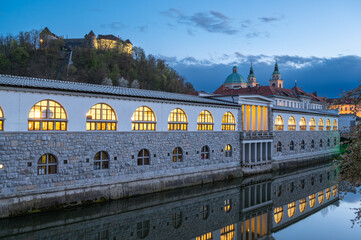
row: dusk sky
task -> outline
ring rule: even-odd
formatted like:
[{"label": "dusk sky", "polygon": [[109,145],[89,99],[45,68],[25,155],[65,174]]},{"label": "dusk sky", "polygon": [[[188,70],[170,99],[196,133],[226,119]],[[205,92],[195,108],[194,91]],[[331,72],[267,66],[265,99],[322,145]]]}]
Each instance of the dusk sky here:
[{"label": "dusk sky", "polygon": [[317,91],[321,96],[336,97],[343,89],[348,90],[357,86],[361,78],[361,1],[307,1],[238,1],[211,1],[207,0],[159,1],[136,0],[126,1],[97,0],[77,1],[35,1],[1,0],[0,11],[0,35],[12,34],[16,35],[19,31],[26,31],[47,27],[54,33],[65,38],[81,38],[92,29],[96,34],[112,34],[131,41],[136,46],[142,47],[146,53],[164,59],[199,90],[213,92],[231,72],[232,66],[237,65],[241,74],[246,78],[252,61],[258,82],[262,85],[267,84],[273,70],[274,59],[277,58],[285,87],[293,87],[296,78],[300,87],[309,92]]}]

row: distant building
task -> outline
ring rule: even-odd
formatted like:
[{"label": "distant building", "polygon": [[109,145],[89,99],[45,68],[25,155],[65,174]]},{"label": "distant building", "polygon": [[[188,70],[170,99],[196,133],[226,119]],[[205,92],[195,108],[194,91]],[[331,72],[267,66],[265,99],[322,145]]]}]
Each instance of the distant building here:
[{"label": "distant building", "polygon": [[359,105],[355,105],[351,99],[346,100],[343,104],[332,104],[338,99],[328,99],[328,103],[330,104],[329,109],[336,110],[338,110],[340,116],[339,119],[339,128],[341,132],[341,133],[345,133],[349,132],[350,128],[354,127],[355,126],[359,123],[361,115],[361,106]]}]

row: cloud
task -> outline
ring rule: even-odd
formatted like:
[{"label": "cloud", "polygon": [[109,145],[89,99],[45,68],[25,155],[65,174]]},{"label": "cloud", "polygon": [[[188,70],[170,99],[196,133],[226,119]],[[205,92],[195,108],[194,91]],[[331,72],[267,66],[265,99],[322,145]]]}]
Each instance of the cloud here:
[{"label": "cloud", "polygon": [[112,22],[108,24],[102,24],[101,27],[104,28],[110,28],[114,30],[118,30],[126,28],[127,26],[121,22],[118,22],[114,21],[116,22]]},{"label": "cloud", "polygon": [[268,32],[264,32],[252,31],[254,32],[250,32],[245,35],[247,39],[248,38],[250,39],[255,38],[269,38],[270,36]]},{"label": "cloud", "polygon": [[191,29],[187,29],[187,33],[191,36],[195,36],[194,30],[193,32]]},{"label": "cloud", "polygon": [[148,30],[148,25],[141,25],[143,26],[139,26],[138,28],[140,32],[147,32]]},{"label": "cloud", "polygon": [[278,17],[259,17],[259,19],[261,22],[268,23],[276,21],[279,21],[283,19],[285,17],[282,15]]}]

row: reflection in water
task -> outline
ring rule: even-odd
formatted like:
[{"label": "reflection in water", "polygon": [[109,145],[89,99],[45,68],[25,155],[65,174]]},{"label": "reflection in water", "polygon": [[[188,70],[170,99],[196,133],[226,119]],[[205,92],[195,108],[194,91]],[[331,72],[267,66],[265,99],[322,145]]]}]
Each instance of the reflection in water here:
[{"label": "reflection in water", "polygon": [[304,169],[294,173],[286,173],[282,175],[267,174],[239,180],[181,189],[143,196],[48,213],[44,213],[16,218],[0,220],[0,238],[17,239],[107,239],[113,240],[126,239],[151,239],[236,240],[267,239],[274,233],[316,212],[338,200],[337,186],[334,181],[334,174],[330,174],[329,165],[314,168]]}]

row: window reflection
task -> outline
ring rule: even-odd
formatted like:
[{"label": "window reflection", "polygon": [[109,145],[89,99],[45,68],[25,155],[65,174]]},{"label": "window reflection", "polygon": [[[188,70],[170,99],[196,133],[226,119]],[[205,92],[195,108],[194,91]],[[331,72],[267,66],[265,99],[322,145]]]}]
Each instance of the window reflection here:
[{"label": "window reflection", "polygon": [[315,194],[313,194],[309,196],[309,205],[312,209],[313,208],[315,204],[316,198]]},{"label": "window reflection", "polygon": [[326,191],[326,199],[329,200],[331,195],[331,188],[327,188]]},{"label": "window reflection", "polygon": [[306,200],[306,198],[302,198],[304,199],[300,199],[299,202],[299,209],[301,213],[305,211],[307,205]]},{"label": "window reflection", "polygon": [[290,203],[288,205],[288,215],[290,218],[294,216],[296,209],[296,203],[294,202]]},{"label": "window reflection", "polygon": [[324,193],[325,192],[322,191],[318,192],[318,200],[319,204],[322,204],[324,199]]},{"label": "window reflection", "polygon": [[274,219],[276,224],[280,223],[283,217],[283,207],[278,207],[274,209]]},{"label": "window reflection", "polygon": [[221,229],[221,238],[219,239],[224,240],[233,240],[235,235],[235,233],[234,224],[227,226]]}]

